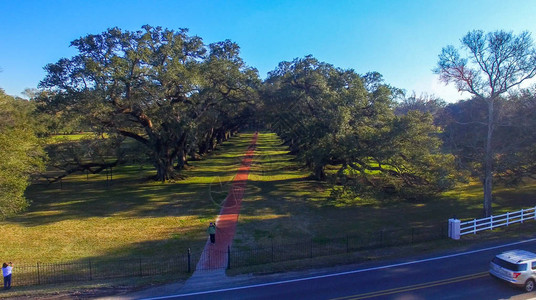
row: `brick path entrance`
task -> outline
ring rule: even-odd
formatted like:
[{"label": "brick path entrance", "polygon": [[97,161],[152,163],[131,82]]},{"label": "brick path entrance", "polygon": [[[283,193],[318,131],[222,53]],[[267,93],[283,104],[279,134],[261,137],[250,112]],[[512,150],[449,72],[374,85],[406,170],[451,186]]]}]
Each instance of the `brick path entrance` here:
[{"label": "brick path entrance", "polygon": [[227,250],[231,245],[236,231],[236,227],[246,184],[248,179],[249,171],[253,158],[256,147],[257,138],[258,134],[256,132],[253,137],[250,145],[244,157],[236,175],[216,221],[216,244],[211,244],[209,238],[195,270],[211,270],[225,268],[227,264]]}]

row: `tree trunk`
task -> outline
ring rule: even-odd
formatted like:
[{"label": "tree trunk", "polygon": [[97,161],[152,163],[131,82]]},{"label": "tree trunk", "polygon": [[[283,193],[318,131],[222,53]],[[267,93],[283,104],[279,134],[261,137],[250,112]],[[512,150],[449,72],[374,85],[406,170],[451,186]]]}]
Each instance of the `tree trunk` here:
[{"label": "tree trunk", "polygon": [[176,145],[171,158],[173,162],[175,158],[177,159],[177,163],[175,167],[175,170],[182,170],[186,164],[187,162],[187,154],[188,150],[186,144],[185,145],[186,139],[185,140],[186,134],[183,134],[183,135],[179,140]]},{"label": "tree trunk", "polygon": [[216,141],[216,137],[217,133],[213,132],[210,136],[209,143],[209,148],[207,148],[211,151],[214,151],[217,145],[215,141]]},{"label": "tree trunk", "polygon": [[197,152],[201,155],[203,155],[213,150],[213,145],[212,147],[213,141],[213,136],[214,128],[211,128],[204,136],[199,146],[199,151]]},{"label": "tree trunk", "polygon": [[325,169],[324,171],[324,166],[318,165],[317,164],[314,168],[314,175],[317,180],[325,180],[326,178]]},{"label": "tree trunk", "polygon": [[173,167],[174,156],[171,152],[169,148],[164,141],[159,139],[155,141],[154,153],[153,151],[154,159],[153,164],[157,171],[156,180],[164,182],[174,178],[174,165]]},{"label": "tree trunk", "polygon": [[173,159],[169,157],[156,157],[155,160],[154,165],[157,171],[156,180],[164,182],[167,180],[173,179],[174,178],[174,174]]},{"label": "tree trunk", "polygon": [[184,151],[184,148],[180,150],[179,151],[176,157],[176,164],[174,168],[177,171],[179,171],[183,169],[186,164],[187,159],[185,149]]},{"label": "tree trunk", "polygon": [[221,145],[224,140],[225,142],[225,133],[224,129],[220,128],[217,130],[216,141],[217,141],[216,143],[217,145]]},{"label": "tree trunk", "polygon": [[483,182],[484,196],[484,213],[485,217],[491,216],[492,212],[492,194],[493,172],[493,146],[492,141],[494,126],[494,98],[488,100],[488,127],[486,143],[485,151],[484,164],[484,178]]}]

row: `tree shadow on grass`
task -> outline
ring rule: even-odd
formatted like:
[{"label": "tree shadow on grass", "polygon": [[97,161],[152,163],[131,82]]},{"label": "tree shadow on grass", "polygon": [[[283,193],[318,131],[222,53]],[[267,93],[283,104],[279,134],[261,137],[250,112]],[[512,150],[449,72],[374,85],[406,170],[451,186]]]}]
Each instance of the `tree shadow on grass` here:
[{"label": "tree shadow on grass", "polygon": [[7,220],[7,222],[21,223],[27,226],[38,226],[72,219],[81,221],[86,218],[99,217],[153,217],[176,216],[197,214],[201,215],[210,213],[215,210],[206,205],[207,199],[208,184],[193,184],[189,183],[186,187],[176,184],[168,184],[162,185],[154,184],[130,186],[126,185],[115,185],[109,188],[98,189],[89,187],[81,188],[75,185],[71,187],[64,185],[62,190],[53,190],[31,191],[39,195],[33,195],[34,203],[29,211],[16,217]]},{"label": "tree shadow on grass", "polygon": [[375,205],[362,205],[354,203],[343,206],[334,206],[329,202],[324,190],[318,182],[302,178],[293,179],[266,181],[250,181],[243,203],[243,209],[241,213],[241,222],[238,227],[243,240],[247,234],[247,229],[264,231],[267,236],[284,236],[295,238],[302,236],[313,236],[323,238],[328,238],[339,235],[358,235],[364,232],[378,232],[384,230],[397,230],[403,228],[413,228],[422,229],[443,224],[446,231],[447,220],[455,214],[466,213],[469,203],[461,203],[456,199],[436,199],[425,202],[398,202],[387,205],[379,203]]},{"label": "tree shadow on grass", "polygon": [[[177,240],[172,238],[165,240],[150,240],[112,249],[100,255],[94,255],[72,260],[29,262],[19,262],[13,282],[15,286],[53,284],[68,282],[102,280],[117,278],[131,278],[164,275],[171,276],[168,280],[175,278],[184,280],[189,277],[189,264],[188,247],[204,244],[205,240],[201,238],[191,242],[188,246]],[[193,251],[190,255],[190,271],[195,270],[200,251]]]},{"label": "tree shadow on grass", "polygon": [[32,202],[30,209],[26,212],[16,217],[6,220],[6,222],[20,223],[26,226],[38,226],[68,220],[79,220],[95,217],[156,217],[194,215],[215,215],[219,210],[218,204],[223,199],[214,199],[222,196],[228,191],[222,190],[226,183],[231,181],[237,170],[250,143],[251,138],[247,134],[245,138],[237,137],[221,146],[222,151],[215,151],[202,160],[192,162],[189,168],[181,173],[185,179],[169,183],[152,182],[147,180],[153,169],[145,167],[122,166],[104,174],[79,174],[70,176],[59,182],[51,185],[43,184],[34,184],[27,191],[27,196]]}]

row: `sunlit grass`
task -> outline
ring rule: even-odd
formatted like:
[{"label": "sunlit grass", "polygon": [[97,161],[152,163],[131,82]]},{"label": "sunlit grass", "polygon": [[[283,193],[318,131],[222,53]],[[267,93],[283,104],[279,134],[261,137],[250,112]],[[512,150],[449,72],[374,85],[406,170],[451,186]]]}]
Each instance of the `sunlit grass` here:
[{"label": "sunlit grass", "polygon": [[69,134],[62,134],[52,135],[46,138],[46,142],[49,143],[59,143],[69,141],[74,141],[79,140],[84,138],[93,137],[95,134],[91,132],[81,132],[83,133]]},{"label": "sunlit grass", "polygon": [[[154,257],[185,254],[188,248],[200,252],[206,240],[206,225],[215,220],[252,137],[252,132],[234,137],[203,160],[190,162],[182,174],[183,179],[165,184],[148,180],[155,173],[151,166],[124,166],[113,168],[112,173],[90,174],[75,174],[51,185],[39,184],[31,186],[26,195],[33,203],[28,211],[16,217],[0,222],[3,234],[0,256],[17,263],[71,261],[99,258],[111,259],[144,256]],[[447,222],[453,215],[461,219],[480,217],[482,213],[482,188],[479,182],[471,182],[428,201],[392,202],[366,197],[347,202],[330,199],[331,184],[310,179],[310,172],[300,166],[275,134],[261,132],[254,157],[233,247],[250,248],[275,240],[281,242],[292,242],[305,238],[321,239],[401,228],[416,227]],[[494,187],[494,211],[500,213],[536,205],[536,184],[531,183],[517,188]]]},{"label": "sunlit grass", "polygon": [[27,196],[32,202],[30,209],[19,216],[0,222],[5,240],[0,248],[0,256],[17,263],[72,261],[93,258],[109,259],[141,256],[171,256],[175,254],[185,254],[188,248],[197,251],[202,248],[206,239],[206,225],[215,219],[220,208],[217,202],[223,199],[213,199],[223,193],[220,185],[226,185],[235,175],[243,154],[250,142],[252,134],[243,134],[233,138],[203,160],[192,162],[182,174],[185,179],[165,184],[148,180],[155,172],[150,166],[124,166],[113,168],[112,172],[75,174],[51,185],[35,183],[27,192]]},{"label": "sunlit grass", "polygon": [[[247,196],[244,201],[236,242],[240,248],[255,247],[258,243],[269,242],[275,239],[291,243],[300,239],[340,237],[348,234],[357,236],[379,231],[413,227],[418,228],[444,223],[446,228],[448,219],[454,216],[461,219],[482,217],[483,194],[482,185],[478,182],[473,181],[467,184],[461,184],[453,190],[428,200],[418,201],[392,201],[365,196],[350,200],[338,199],[330,199],[331,185],[309,179],[309,171],[298,167],[293,156],[289,155],[287,149],[274,134],[264,134],[260,140],[262,147],[258,147],[258,152],[251,170]],[[507,188],[497,185],[494,189],[494,209],[496,213],[517,210],[535,205],[536,197],[530,197],[536,189],[536,185],[532,183],[523,187]],[[335,173],[337,166],[328,166],[328,173]]]}]

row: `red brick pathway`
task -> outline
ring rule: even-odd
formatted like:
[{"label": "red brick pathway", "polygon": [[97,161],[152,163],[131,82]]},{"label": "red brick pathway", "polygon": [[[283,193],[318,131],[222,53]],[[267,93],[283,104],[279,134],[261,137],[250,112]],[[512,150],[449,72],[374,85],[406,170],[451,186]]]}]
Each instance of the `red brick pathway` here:
[{"label": "red brick pathway", "polygon": [[227,249],[231,246],[236,230],[236,226],[241,207],[242,200],[256,146],[258,133],[255,133],[249,147],[234,179],[231,187],[218,216],[216,223],[216,244],[211,244],[208,238],[203,252],[197,265],[196,270],[212,270],[226,267],[227,263]]}]

